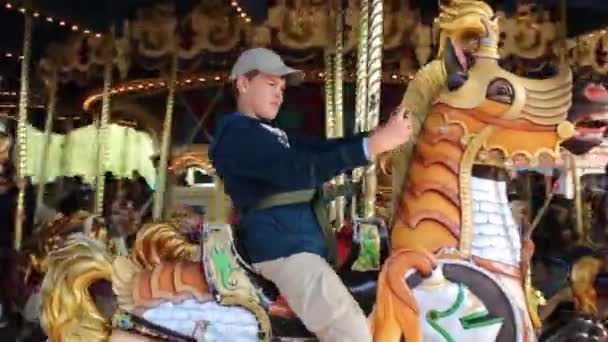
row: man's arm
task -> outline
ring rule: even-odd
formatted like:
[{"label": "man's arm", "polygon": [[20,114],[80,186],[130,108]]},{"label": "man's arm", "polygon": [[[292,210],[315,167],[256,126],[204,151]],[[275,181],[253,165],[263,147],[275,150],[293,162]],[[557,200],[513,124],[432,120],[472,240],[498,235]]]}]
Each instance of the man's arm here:
[{"label": "man's arm", "polygon": [[222,136],[222,141],[217,142],[219,147],[212,157],[217,169],[220,174],[231,174],[266,182],[278,191],[286,191],[319,187],[342,171],[368,164],[368,159],[365,154],[363,138],[359,137],[350,141],[346,140],[332,145],[321,152],[312,152],[306,149],[299,149],[289,148],[279,143],[276,136],[260,127],[246,127],[238,125],[232,128]]}]

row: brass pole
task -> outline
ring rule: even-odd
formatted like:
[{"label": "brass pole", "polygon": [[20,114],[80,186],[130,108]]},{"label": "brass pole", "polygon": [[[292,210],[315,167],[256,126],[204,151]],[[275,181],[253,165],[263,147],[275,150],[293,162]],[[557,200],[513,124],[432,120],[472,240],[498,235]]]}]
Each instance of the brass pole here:
[{"label": "brass pole", "polygon": [[[334,69],[333,67],[334,59],[329,49],[326,49],[324,55],[324,78],[325,100],[325,132],[326,138],[333,138],[335,135],[335,129],[336,123],[335,119],[334,96],[334,85],[333,87],[334,78],[333,73]],[[331,221],[336,217],[336,202],[332,201],[329,205],[329,215]]]},{"label": "brass pole", "polygon": [[99,124],[97,144],[97,166],[96,189],[95,193],[96,197],[94,213],[99,216],[103,216],[104,203],[105,181],[105,173],[108,154],[108,141],[107,133],[109,125],[111,106],[111,89],[113,74],[113,52],[115,41],[115,30],[112,26],[110,34],[110,40],[108,56],[105,62],[104,75],[104,82],[102,98],[102,105],[101,116]]},{"label": "brass pole", "polygon": [[[368,126],[366,119],[368,108],[367,98],[368,94],[367,84],[368,80],[368,46],[369,24],[369,0],[360,0],[360,7],[359,30],[357,63],[356,86],[356,92],[355,125],[354,129],[356,133],[362,132],[366,130]],[[358,168],[353,171],[353,181],[357,182],[361,180],[363,173],[363,168]],[[358,216],[359,214],[357,200],[357,196],[355,194],[352,199],[352,214]]]},{"label": "brass pole", "polygon": [[[344,10],[342,4],[342,0],[337,0],[336,25],[335,49],[334,60],[334,90],[333,95],[335,124],[334,125],[334,137],[339,138],[344,137],[343,82],[343,66],[344,20]],[[339,229],[344,225],[345,215],[345,196],[338,196],[336,199],[336,228]],[[335,184],[339,187],[344,185],[345,177],[342,173],[336,177]]]},{"label": "brass pole", "polygon": [[[53,123],[55,114],[57,90],[57,74],[56,69],[54,69],[49,87],[49,96],[46,119],[45,122],[44,139],[45,145],[44,143],[42,156],[48,156],[50,151],[51,135],[53,127]],[[44,203],[44,196],[46,184],[47,172],[47,158],[40,158],[40,163],[38,175],[38,187],[35,212],[35,218],[39,220],[40,211]]]},{"label": "brass pole", "polygon": [[560,31],[560,49],[559,53],[560,63],[563,64],[567,63],[566,59],[567,57],[567,0],[561,0],[560,3]]},{"label": "brass pole", "polygon": [[33,20],[28,8],[24,14],[24,30],[23,49],[21,65],[21,73],[19,103],[19,113],[16,144],[17,150],[17,166],[16,170],[17,176],[17,183],[19,190],[16,209],[15,222],[14,249],[20,251],[23,237],[23,226],[25,219],[25,202],[27,162],[27,129],[29,98],[29,78],[31,55],[31,44]]},{"label": "brass pole", "polygon": [[157,221],[164,219],[165,210],[164,205],[167,186],[168,161],[170,153],[172,124],[176,86],[178,63],[178,51],[177,44],[174,44],[171,61],[169,79],[165,118],[163,126],[163,132],[162,136],[160,161],[158,167],[158,177],[153,210],[153,219]]},{"label": "brass pole", "polygon": [[[382,74],[383,36],[383,0],[371,0],[370,28],[368,62],[368,92],[369,96],[368,101],[368,112],[366,121],[367,125],[366,130],[371,130],[377,126],[379,122],[381,94]],[[365,169],[364,194],[364,217],[371,217],[375,215],[375,211],[377,184],[376,163],[373,163]]]},{"label": "brass pole", "polygon": [[573,178],[573,188],[575,204],[576,226],[576,230],[581,238],[586,238],[585,233],[586,233],[583,227],[583,211],[582,194],[579,171],[576,164],[576,160],[573,154],[569,153],[569,157],[571,174]]}]

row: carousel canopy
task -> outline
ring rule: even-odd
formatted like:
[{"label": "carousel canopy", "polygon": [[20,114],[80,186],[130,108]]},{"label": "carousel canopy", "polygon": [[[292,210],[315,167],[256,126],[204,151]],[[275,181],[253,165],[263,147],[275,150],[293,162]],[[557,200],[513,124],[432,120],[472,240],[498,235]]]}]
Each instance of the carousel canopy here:
[{"label": "carousel canopy", "polygon": [[[184,15],[201,0],[138,0],[103,1],[57,0],[13,0],[13,4],[18,7],[23,6],[30,1],[33,8],[45,13],[61,18],[71,19],[75,22],[98,31],[105,31],[109,26],[133,15],[136,9],[162,2],[171,2],[175,4],[177,13]],[[600,0],[566,0],[568,11],[568,29],[569,36],[575,36],[593,30],[605,27],[608,23],[608,2]],[[263,22],[268,16],[269,8],[282,0],[239,0],[235,2],[256,22]],[[514,11],[518,3],[534,3],[540,6],[549,7],[557,7],[562,0],[488,0],[487,2],[498,8],[502,8],[507,11]],[[424,14],[425,20],[431,20],[437,13],[438,1],[416,0],[392,0],[398,2],[408,3],[410,7],[420,8]],[[215,2],[219,1],[234,2],[230,0],[202,0],[204,2]],[[322,3],[330,0],[310,0],[314,3]],[[6,3],[11,1],[2,1]]]},{"label": "carousel canopy", "polygon": [[[8,8],[0,13],[1,24],[3,29],[0,33],[0,47],[6,50],[18,50],[22,43],[21,38],[23,30],[19,18],[14,15],[15,10],[28,6],[39,12],[42,18],[54,18],[58,24],[64,21],[66,27],[70,28],[75,25],[83,30],[87,29],[93,32],[106,32],[111,25],[120,25],[123,20],[134,17],[137,9],[148,7],[161,3],[170,3],[175,8],[174,12],[179,17],[184,17],[198,4],[202,2],[212,3],[217,2],[236,3],[251,18],[254,23],[262,23],[268,19],[269,10],[278,4],[285,1],[289,7],[290,0],[132,0],[106,1],[56,0],[14,0],[12,1],[0,1],[3,6],[12,6],[13,12]],[[573,37],[581,34],[608,26],[608,1],[596,0],[565,0],[567,4],[568,26],[568,36]],[[513,13],[519,3],[533,3],[540,7],[549,8],[556,8],[562,0],[488,0],[495,8],[504,10],[508,14]],[[418,0],[389,0],[395,3],[403,3],[412,8],[419,9],[423,22],[431,22],[438,10],[438,1]],[[51,42],[61,36],[61,32],[56,32],[47,28],[44,43]],[[311,3],[324,3],[330,0],[310,0]],[[45,45],[39,43],[35,46]]]},{"label": "carousel canopy", "polygon": [[[64,100],[66,94],[79,105],[62,111],[77,113],[84,103],[98,103],[99,96],[91,97],[91,89],[100,87],[105,51],[110,26],[116,28],[115,62],[117,95],[150,88],[162,90],[162,82],[173,48],[170,37],[177,33],[179,42],[180,75],[193,85],[221,83],[227,70],[243,48],[250,46],[269,46],[281,53],[289,62],[310,71],[309,76],[315,79],[323,65],[323,48],[333,41],[335,32],[327,28],[332,23],[327,8],[328,0],[122,0],[100,1],[64,0],[0,0],[0,61],[0,91],[17,91],[19,87],[19,57],[22,53],[24,25],[22,8],[30,8],[35,18],[32,42],[33,89],[43,89],[49,73],[48,60],[58,65],[63,86],[59,98]],[[407,82],[408,76],[429,60],[435,48],[432,36],[432,23],[438,9],[437,1],[421,0],[384,0],[386,10],[384,65],[388,81]],[[507,19],[503,51],[505,57],[515,56],[524,58],[527,69],[540,69],[538,61],[554,52],[550,46],[557,46],[560,0],[487,0]],[[566,0],[568,37],[578,37],[583,34],[608,27],[608,0]],[[345,66],[353,70],[356,53],[357,0],[344,1],[346,9]],[[604,55],[580,51],[571,55],[589,57],[582,64],[590,64],[604,73]],[[607,49],[597,35],[587,37],[602,51]]]}]

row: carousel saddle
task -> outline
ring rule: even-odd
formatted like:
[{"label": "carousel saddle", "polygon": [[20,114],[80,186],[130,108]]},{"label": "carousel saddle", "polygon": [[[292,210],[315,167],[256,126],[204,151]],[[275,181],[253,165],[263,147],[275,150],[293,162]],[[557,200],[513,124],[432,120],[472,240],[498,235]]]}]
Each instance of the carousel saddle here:
[{"label": "carousel saddle", "polygon": [[[235,239],[237,232],[229,225],[210,225],[207,229],[201,242],[203,246],[203,262],[209,285],[217,298],[229,298],[236,295],[251,301],[255,301],[266,316],[261,319],[268,319],[272,328],[272,335],[277,337],[306,338],[312,337],[281,295],[275,284],[254,272],[250,266],[242,257],[242,251]],[[376,282],[381,264],[388,254],[389,249],[388,240],[388,231],[382,219],[373,219],[357,220],[353,226],[348,252],[336,271],[364,312],[369,315],[375,302]],[[213,261],[219,259],[217,254],[222,254],[224,261],[223,265]],[[228,267],[226,260],[230,263]]]}]

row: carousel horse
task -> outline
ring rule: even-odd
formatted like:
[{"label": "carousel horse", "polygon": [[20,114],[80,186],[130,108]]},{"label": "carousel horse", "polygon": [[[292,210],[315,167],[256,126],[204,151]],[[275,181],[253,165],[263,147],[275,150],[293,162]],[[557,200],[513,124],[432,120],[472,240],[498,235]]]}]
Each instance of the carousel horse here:
[{"label": "carousel horse", "polygon": [[[226,224],[204,226],[199,243],[172,223],[148,225],[139,230],[129,256],[113,256],[102,242],[83,235],[71,236],[64,246],[48,256],[48,269],[42,285],[42,324],[51,341],[106,340],[110,335],[110,341],[144,341],[157,338],[181,341],[270,341],[271,336],[305,341],[312,338],[282,298],[274,285],[249,271],[237,252],[233,242],[233,228]],[[367,312],[371,310],[374,300],[377,271],[369,270],[370,264],[377,263],[388,253],[386,230],[380,236],[373,230],[382,230],[382,223],[372,220],[359,223],[353,227],[354,234],[352,238],[355,245],[338,272]],[[382,250],[376,250],[382,244]]]},{"label": "carousel horse", "polygon": [[[567,332],[571,334],[578,334],[581,339],[586,335],[600,341],[608,340],[608,334],[601,324],[608,316],[604,305],[600,305],[598,292],[606,293],[606,272],[608,268],[607,250],[580,246],[572,251],[568,257],[572,260],[569,273],[569,285],[558,294],[548,299],[547,305],[543,308],[544,316],[549,316],[556,309],[559,304],[571,302],[575,313],[568,312],[563,319],[559,319],[544,330],[542,336],[553,339]],[[566,141],[561,145],[577,154],[584,154],[601,143],[606,131],[606,122],[608,122],[608,92],[604,86],[595,79],[595,75],[583,69],[579,74],[573,88],[573,105],[568,114],[568,119],[574,123],[577,128],[577,133],[575,138]],[[593,214],[590,219],[592,228],[598,226],[604,227],[606,223],[605,210],[600,206],[591,210]],[[592,189],[598,185],[594,178],[583,176],[581,180],[581,189]],[[603,191],[606,186],[604,174],[599,184]],[[600,236],[592,236],[592,241],[604,241]],[[585,331],[589,327],[598,334]],[[564,291],[568,291],[568,296],[560,296]],[[605,202],[602,198],[600,205]]]},{"label": "carousel horse", "polygon": [[407,146],[392,156],[397,194],[391,232],[391,253],[380,274],[373,326],[375,340],[385,342],[398,341],[404,336],[407,342],[430,341],[535,341],[535,331],[541,324],[536,307],[543,301],[530,282],[529,263],[534,247],[528,235],[516,224],[508,201],[506,185],[512,167],[532,165],[558,158],[560,144],[575,135],[575,123],[581,113],[575,110],[567,117],[572,101],[572,79],[570,69],[562,66],[555,77],[548,79],[525,79],[502,69],[498,63],[499,30],[496,18],[490,6],[481,1],[469,0],[443,1],[439,18],[440,48],[446,44],[445,39],[461,30],[462,35],[481,31],[483,36],[466,72],[467,80],[462,87],[452,92],[444,86],[446,76],[435,60],[419,71],[408,87],[401,105],[413,114],[421,130],[414,146]]},{"label": "carousel horse", "polygon": [[117,231],[136,232],[139,227],[141,211],[125,204],[127,200],[125,193],[109,191],[110,195],[107,205],[106,217],[100,217],[82,209],[92,200],[90,188],[80,186],[78,181],[67,187],[68,194],[58,200],[58,212],[51,217],[40,223],[35,232],[25,240],[12,274],[12,287],[18,290],[12,298],[14,306],[22,308],[21,315],[27,322],[35,322],[39,321],[40,291],[41,283],[48,269],[48,255],[61,246],[70,235],[78,233],[103,243],[111,254],[128,254],[125,238],[114,233]]}]

